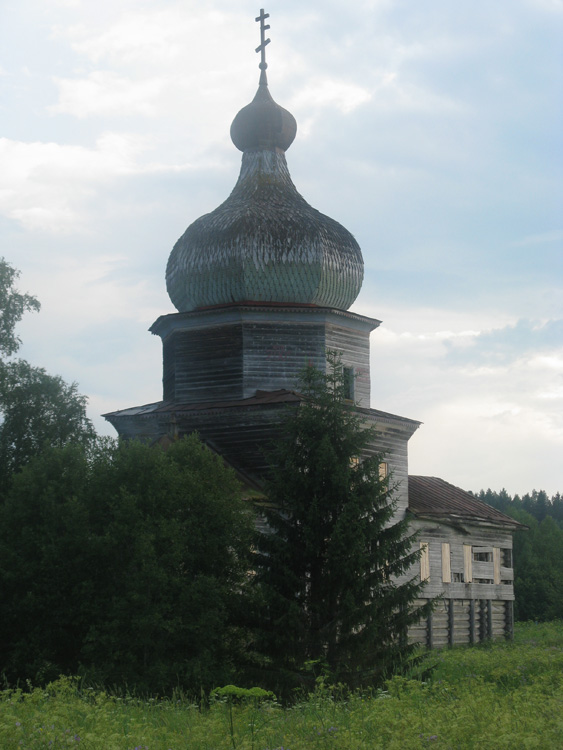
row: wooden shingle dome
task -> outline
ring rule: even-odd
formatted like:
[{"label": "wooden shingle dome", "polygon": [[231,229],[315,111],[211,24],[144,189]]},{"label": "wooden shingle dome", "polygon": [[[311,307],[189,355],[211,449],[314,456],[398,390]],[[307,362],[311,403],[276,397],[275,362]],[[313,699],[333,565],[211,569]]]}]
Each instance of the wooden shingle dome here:
[{"label": "wooden shingle dome", "polygon": [[360,248],[352,234],[337,222],[311,207],[297,191],[291,179],[284,154],[295,138],[296,126],[294,116],[274,102],[269,92],[265,73],[262,69],[258,91],[253,101],[237,114],[230,129],[233,142],[243,153],[239,178],[229,198],[213,211],[196,220],[176,243],[169,257],[166,273],[167,288],[171,301],[180,312],[244,302],[307,304],[347,310],[358,296],[363,278],[363,261]]}]

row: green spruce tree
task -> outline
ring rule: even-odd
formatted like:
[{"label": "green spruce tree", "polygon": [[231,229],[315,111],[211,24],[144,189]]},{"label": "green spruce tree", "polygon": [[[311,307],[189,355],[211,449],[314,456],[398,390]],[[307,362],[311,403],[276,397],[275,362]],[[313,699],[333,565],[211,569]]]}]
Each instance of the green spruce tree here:
[{"label": "green spruce tree", "polygon": [[429,612],[430,606],[415,607],[423,586],[416,576],[404,577],[418,558],[405,520],[395,521],[392,479],[380,475],[381,456],[368,452],[373,440],[373,429],[366,426],[364,418],[347,399],[347,386],[342,362],[336,353],[329,352],[326,374],[310,366],[303,373],[300,388],[303,398],[298,408],[288,413],[281,437],[270,452],[271,476],[267,489],[268,507],[263,510],[268,529],[259,535],[256,574],[263,598],[258,644],[278,684],[287,686],[307,680],[304,669],[308,662],[325,664],[332,678],[352,686],[378,683],[404,663],[412,651],[407,642],[407,628]]}]

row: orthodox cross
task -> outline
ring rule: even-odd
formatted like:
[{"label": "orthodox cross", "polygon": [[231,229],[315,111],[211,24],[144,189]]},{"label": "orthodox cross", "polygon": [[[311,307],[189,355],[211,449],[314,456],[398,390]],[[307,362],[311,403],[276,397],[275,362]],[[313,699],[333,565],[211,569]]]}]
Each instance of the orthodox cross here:
[{"label": "orthodox cross", "polygon": [[265,25],[265,20],[269,17],[269,13],[264,13],[264,9],[260,9],[260,14],[255,20],[256,22],[260,22],[261,44],[256,48],[255,52],[261,52],[261,61],[258,67],[263,71],[267,68],[267,64],[265,58],[265,51],[266,45],[270,43],[270,39],[265,39],[265,33],[270,27],[269,25]]}]

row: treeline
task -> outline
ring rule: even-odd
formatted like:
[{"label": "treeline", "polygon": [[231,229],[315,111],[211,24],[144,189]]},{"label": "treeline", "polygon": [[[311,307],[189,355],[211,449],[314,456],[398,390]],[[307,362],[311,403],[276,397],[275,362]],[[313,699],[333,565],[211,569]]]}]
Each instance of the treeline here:
[{"label": "treeline", "polygon": [[530,494],[510,496],[504,489],[499,492],[480,490],[479,499],[505,513],[526,526],[528,529],[516,531],[514,535],[514,564],[515,618],[522,621],[546,621],[554,619],[563,619],[563,499],[559,492],[550,498],[544,490],[534,491]]}]

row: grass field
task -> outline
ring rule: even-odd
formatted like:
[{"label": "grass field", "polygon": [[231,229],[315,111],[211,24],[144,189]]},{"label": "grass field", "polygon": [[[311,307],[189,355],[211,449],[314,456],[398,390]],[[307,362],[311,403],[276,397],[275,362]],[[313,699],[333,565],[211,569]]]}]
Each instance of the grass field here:
[{"label": "grass field", "polygon": [[282,708],[274,702],[234,705],[219,700],[204,710],[187,700],[121,698],[99,691],[79,687],[76,681],[63,678],[44,689],[28,691],[4,690],[0,695],[0,750],[48,748],[77,748],[81,750],[301,750],[317,749],[360,750],[383,748],[406,750],[413,748],[563,749],[563,622],[543,624],[518,624],[514,643],[498,643],[433,652],[426,658],[437,665],[427,682],[396,677],[388,683],[387,690],[369,695],[356,694],[340,700],[321,684],[315,693],[290,708]]}]

